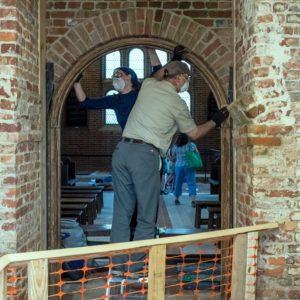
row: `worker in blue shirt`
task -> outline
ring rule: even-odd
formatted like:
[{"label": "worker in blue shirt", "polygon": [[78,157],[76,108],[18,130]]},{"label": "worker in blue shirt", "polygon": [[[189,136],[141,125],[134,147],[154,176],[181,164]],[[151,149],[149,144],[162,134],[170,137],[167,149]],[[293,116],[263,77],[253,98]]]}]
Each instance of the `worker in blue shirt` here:
[{"label": "worker in blue shirt", "polygon": [[[134,70],[128,67],[119,67],[114,70],[112,78],[114,79],[112,83],[115,90],[120,93],[96,98],[91,98],[87,97],[79,81],[83,75],[79,75],[74,84],[74,88],[77,98],[80,103],[81,107],[87,109],[113,109],[115,112],[117,120],[123,131],[126,124],[127,120],[132,108],[134,105],[137,98],[140,86],[141,85]],[[161,67],[160,62],[154,49],[149,49],[148,51],[152,64],[154,64],[153,73]]]}]

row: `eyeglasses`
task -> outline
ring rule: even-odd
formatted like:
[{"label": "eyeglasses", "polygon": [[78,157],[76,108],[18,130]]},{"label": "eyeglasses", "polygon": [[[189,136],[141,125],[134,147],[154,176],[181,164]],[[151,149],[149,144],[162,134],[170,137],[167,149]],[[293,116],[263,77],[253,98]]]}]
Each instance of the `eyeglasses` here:
[{"label": "eyeglasses", "polygon": [[114,72],[112,76],[112,78],[119,78],[123,76],[125,74],[121,72]]}]

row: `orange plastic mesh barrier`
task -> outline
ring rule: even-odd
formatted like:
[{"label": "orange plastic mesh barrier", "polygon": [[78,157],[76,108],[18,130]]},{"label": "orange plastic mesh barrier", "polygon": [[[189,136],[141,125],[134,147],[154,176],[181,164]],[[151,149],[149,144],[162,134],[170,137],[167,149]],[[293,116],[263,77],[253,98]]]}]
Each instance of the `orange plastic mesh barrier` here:
[{"label": "orange plastic mesh barrier", "polygon": [[27,277],[27,271],[25,267],[16,267],[14,268],[8,268],[7,271],[7,293],[8,297],[7,299],[13,300],[22,299],[26,299],[28,278]]},{"label": "orange plastic mesh barrier", "polygon": [[[85,258],[79,257],[75,260],[49,261],[48,292],[48,298],[57,300],[64,299],[128,299],[132,297],[136,299],[147,299],[148,285],[148,273],[149,255],[148,251],[138,253],[128,252],[124,254],[97,258]],[[231,278],[233,243],[233,239],[229,238],[225,240],[177,247],[175,248],[167,247],[165,275],[165,299],[230,299],[231,291]],[[8,269],[7,289],[10,300],[26,299],[28,288],[27,268],[23,265],[22,267]],[[251,247],[257,247],[257,240],[255,245]]]},{"label": "orange plastic mesh barrier", "polygon": [[[231,240],[221,242],[219,241],[209,244],[201,244],[190,246],[184,246],[179,248],[180,255],[167,255],[166,260],[166,276],[165,295],[166,299],[178,299],[179,296],[191,296],[185,299],[201,299],[202,295],[206,299],[230,299],[231,285],[232,254],[233,246],[232,238]],[[221,248],[222,244],[226,245]]]},{"label": "orange plastic mesh barrier", "polygon": [[[51,266],[55,271],[49,273],[49,299],[63,299],[67,295],[77,295],[76,299],[111,299],[117,295],[125,298],[129,295],[135,295],[139,299],[146,299],[147,287],[148,252],[138,253],[133,253],[129,252],[124,255],[112,256],[103,258],[93,259],[86,258],[74,261],[61,261]],[[118,263],[114,261],[120,257],[124,262]],[[136,269],[135,273],[133,269]]]}]

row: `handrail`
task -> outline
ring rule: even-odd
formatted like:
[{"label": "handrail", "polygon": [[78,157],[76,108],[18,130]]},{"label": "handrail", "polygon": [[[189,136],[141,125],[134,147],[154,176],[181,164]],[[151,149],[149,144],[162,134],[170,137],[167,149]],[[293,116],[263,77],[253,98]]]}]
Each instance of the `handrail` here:
[{"label": "handrail", "polygon": [[21,253],[7,254],[1,257],[0,258],[0,272],[6,268],[10,263],[18,263],[43,259],[51,259],[53,260],[61,258],[67,258],[79,256],[89,257],[95,255],[111,255],[111,253],[117,254],[128,250],[132,251],[137,249],[140,250],[159,245],[174,246],[178,245],[183,246],[187,244],[196,243],[200,241],[213,241],[217,239],[222,240],[240,234],[265,230],[275,229],[279,228],[278,223],[267,223],[258,225],[229,229],[208,232],[198,233],[194,234],[156,239],[145,240],[111,244],[92,246],[73,248],[40,251]]}]

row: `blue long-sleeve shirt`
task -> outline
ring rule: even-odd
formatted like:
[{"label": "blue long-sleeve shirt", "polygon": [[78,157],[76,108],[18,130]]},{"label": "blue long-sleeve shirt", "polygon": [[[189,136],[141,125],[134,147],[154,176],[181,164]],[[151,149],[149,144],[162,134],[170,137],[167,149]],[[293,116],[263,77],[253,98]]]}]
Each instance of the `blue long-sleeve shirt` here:
[{"label": "blue long-sleeve shirt", "polygon": [[138,91],[133,90],[128,93],[124,94],[120,93],[93,99],[87,97],[83,102],[80,102],[81,107],[87,109],[113,109],[115,112],[117,120],[123,131],[126,124],[127,120],[132,108],[134,105],[138,95]]},{"label": "blue long-sleeve shirt", "polygon": [[[113,109],[115,112],[117,120],[123,131],[132,108],[134,105],[138,95],[138,91],[133,90],[126,94],[120,93],[102,97],[96,98],[91,98],[87,97],[83,102],[80,102],[81,107],[85,109]],[[161,64],[153,67],[151,76],[157,71],[161,68]]]}]

